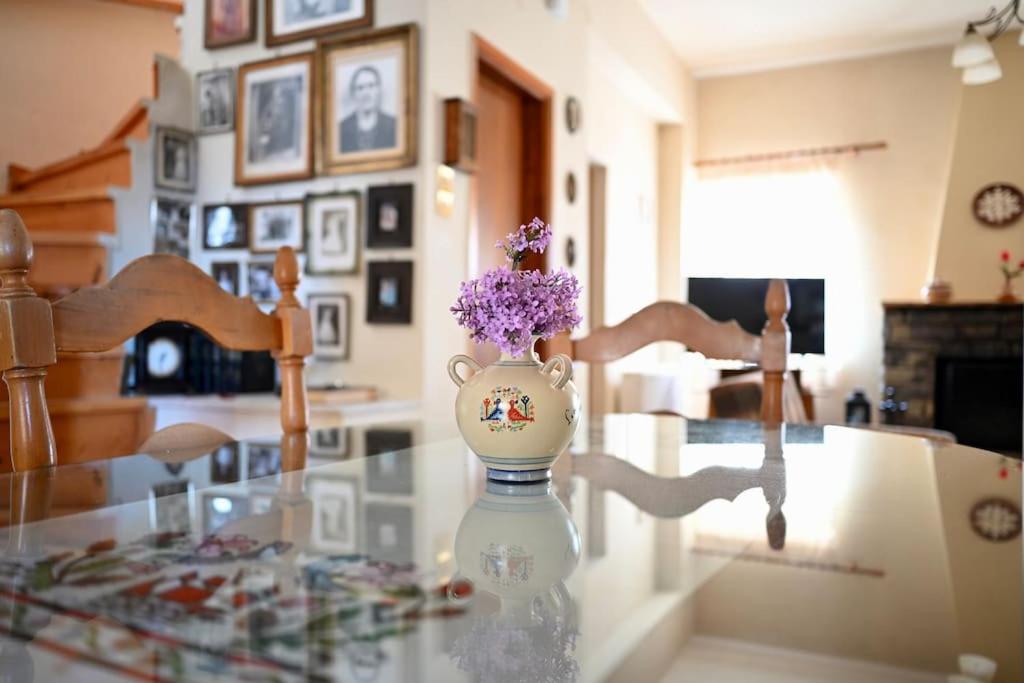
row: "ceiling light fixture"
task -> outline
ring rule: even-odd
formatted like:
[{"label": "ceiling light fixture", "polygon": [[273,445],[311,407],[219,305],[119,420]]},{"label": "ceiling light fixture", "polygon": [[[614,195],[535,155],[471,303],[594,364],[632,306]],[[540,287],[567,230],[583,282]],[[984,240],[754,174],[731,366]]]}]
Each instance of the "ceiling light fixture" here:
[{"label": "ceiling light fixture", "polygon": [[[976,85],[993,82],[1002,77],[1002,71],[990,42],[1006,31],[1015,21],[1024,26],[1024,19],[1021,15],[1021,0],[1011,0],[1009,4],[999,11],[992,7],[983,19],[968,23],[964,35],[954,48],[952,63],[954,67],[964,69],[962,80],[966,85]],[[987,36],[978,32],[978,27],[995,26]],[[1020,44],[1024,47],[1024,31],[1020,38]]]}]

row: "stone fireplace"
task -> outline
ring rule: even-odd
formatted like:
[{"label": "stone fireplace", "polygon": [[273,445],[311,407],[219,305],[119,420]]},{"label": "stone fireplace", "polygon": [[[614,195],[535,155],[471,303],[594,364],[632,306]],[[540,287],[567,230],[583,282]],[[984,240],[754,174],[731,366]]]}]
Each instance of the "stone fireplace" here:
[{"label": "stone fireplace", "polygon": [[904,424],[952,431],[962,444],[1020,454],[1024,398],[1022,387],[1022,358],[1024,354],[1024,304],[954,303],[939,305],[916,303],[886,303],[885,308],[884,337],[884,384],[894,387],[898,401],[906,401],[907,409],[902,418]]}]

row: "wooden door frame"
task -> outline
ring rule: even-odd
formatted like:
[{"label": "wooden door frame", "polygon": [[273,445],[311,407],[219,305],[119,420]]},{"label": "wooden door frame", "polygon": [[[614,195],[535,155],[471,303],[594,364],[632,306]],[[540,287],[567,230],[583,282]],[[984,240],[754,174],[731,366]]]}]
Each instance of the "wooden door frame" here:
[{"label": "wooden door frame", "polygon": [[[535,216],[550,221],[552,202],[552,159],[553,121],[552,116],[554,89],[479,34],[472,34],[471,61],[473,72],[472,102],[479,110],[480,98],[480,73],[487,70],[506,80],[529,96],[524,101],[524,140],[529,140],[530,144],[524,144],[522,204],[520,210],[524,222]],[[477,204],[479,195],[475,174],[469,181],[469,245],[479,245],[479,228]],[[471,276],[479,276],[475,271],[479,256],[471,246],[467,253]],[[544,268],[547,263],[546,253],[529,266]],[[537,347],[542,357],[547,357],[547,342],[540,342]],[[507,226],[510,232],[515,226]]]},{"label": "wooden door frame", "polygon": [[[587,285],[589,292],[588,326],[591,331],[603,326],[605,322],[605,311],[606,217],[607,166],[591,160],[588,166],[588,209],[589,267]],[[607,412],[607,371],[605,363],[589,363],[588,408],[590,415],[598,415]]]}]

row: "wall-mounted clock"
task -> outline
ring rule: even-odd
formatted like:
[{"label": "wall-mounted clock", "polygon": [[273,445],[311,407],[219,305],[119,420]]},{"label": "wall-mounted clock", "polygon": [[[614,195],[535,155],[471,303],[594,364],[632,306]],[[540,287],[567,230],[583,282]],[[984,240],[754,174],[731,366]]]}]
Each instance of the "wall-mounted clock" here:
[{"label": "wall-mounted clock", "polygon": [[1016,538],[1021,532],[1022,521],[1020,508],[1011,501],[1000,498],[987,498],[974,505],[970,513],[970,522],[973,530],[980,536],[990,541],[997,542],[1004,542]]},{"label": "wall-mounted clock", "polygon": [[190,332],[189,328],[179,323],[157,323],[136,336],[135,368],[136,372],[136,391],[147,394],[186,393],[189,388],[187,373],[189,340]]},{"label": "wall-mounted clock", "polygon": [[1016,186],[1006,183],[995,183],[984,186],[975,196],[972,206],[973,215],[980,222],[991,227],[1006,227],[1017,221],[1024,212],[1024,195]]}]

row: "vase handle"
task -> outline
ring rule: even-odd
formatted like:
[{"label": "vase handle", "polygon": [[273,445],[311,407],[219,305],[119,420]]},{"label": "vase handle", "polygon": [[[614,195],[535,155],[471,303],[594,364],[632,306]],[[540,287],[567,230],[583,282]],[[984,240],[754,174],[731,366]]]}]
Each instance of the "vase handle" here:
[{"label": "vase handle", "polygon": [[461,377],[457,371],[457,367],[460,363],[470,367],[474,372],[478,372],[483,368],[472,358],[463,354],[459,354],[452,357],[449,361],[447,367],[448,373],[453,382],[460,388],[466,380]]},{"label": "vase handle", "polygon": [[542,373],[551,373],[555,366],[559,366],[558,375],[551,383],[554,388],[559,389],[563,388],[572,378],[573,374],[573,366],[572,361],[566,354],[556,354],[546,361],[541,370]]}]

